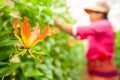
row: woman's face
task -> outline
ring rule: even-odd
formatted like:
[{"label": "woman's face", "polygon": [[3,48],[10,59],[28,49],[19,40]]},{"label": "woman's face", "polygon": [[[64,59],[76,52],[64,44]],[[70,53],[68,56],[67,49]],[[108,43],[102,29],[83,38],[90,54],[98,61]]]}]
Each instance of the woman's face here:
[{"label": "woman's face", "polygon": [[90,11],[89,13],[90,21],[92,22],[103,19],[103,13],[95,11]]}]

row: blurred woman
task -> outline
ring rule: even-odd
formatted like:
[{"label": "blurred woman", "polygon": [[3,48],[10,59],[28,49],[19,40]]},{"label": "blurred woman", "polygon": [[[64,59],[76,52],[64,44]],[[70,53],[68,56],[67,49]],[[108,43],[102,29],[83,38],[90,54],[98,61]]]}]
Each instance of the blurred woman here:
[{"label": "blurred woman", "polygon": [[91,24],[92,25],[86,26],[81,26],[77,25],[75,26],[62,22],[64,23],[58,22],[59,21],[55,20],[55,25],[59,27],[59,28],[72,35],[75,36],[80,39],[87,39],[89,41],[87,53],[86,58],[87,56],[87,66],[88,72],[90,76],[90,78],[86,80],[118,80],[118,73],[116,67],[112,61],[112,60],[114,56],[114,44],[115,46],[114,40],[115,40],[114,36],[114,32],[112,26],[108,20],[107,17],[108,11],[109,13],[109,8],[107,4],[103,1],[100,1],[95,4],[95,5],[88,7],[84,9],[86,13],[88,13],[90,18]]}]

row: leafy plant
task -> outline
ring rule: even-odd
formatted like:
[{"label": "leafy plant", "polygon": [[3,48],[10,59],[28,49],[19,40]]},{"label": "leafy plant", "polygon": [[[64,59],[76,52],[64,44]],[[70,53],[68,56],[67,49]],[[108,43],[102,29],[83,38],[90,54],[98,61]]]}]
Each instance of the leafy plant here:
[{"label": "leafy plant", "polygon": [[[83,44],[75,41],[72,37],[61,31],[57,34],[51,36],[42,41],[35,46],[32,47],[31,50],[34,51],[41,53],[39,54],[40,60],[32,58],[28,53],[28,51],[24,56],[20,55],[19,56],[15,56],[12,54],[17,54],[21,52],[18,49],[18,47],[21,47],[18,42],[14,35],[13,23],[17,18],[26,16],[28,19],[30,23],[32,28],[33,28],[37,21],[40,25],[40,30],[42,30],[46,26],[50,25],[53,30],[55,27],[53,23],[53,16],[57,14],[58,15],[62,17],[65,21],[69,23],[73,23],[74,21],[69,15],[66,5],[64,0],[8,0],[6,3],[4,0],[0,0],[0,18],[1,16],[0,23],[0,33],[1,31],[0,38],[0,79],[9,80],[13,80],[11,79],[18,80],[80,80],[82,77],[82,73],[84,62],[84,52]],[[33,54],[37,56],[39,55]]]}]

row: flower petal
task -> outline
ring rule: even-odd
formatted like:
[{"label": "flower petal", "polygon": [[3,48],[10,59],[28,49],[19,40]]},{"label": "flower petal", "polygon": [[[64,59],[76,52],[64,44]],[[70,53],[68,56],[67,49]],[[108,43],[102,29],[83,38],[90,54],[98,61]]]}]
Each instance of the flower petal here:
[{"label": "flower petal", "polygon": [[34,42],[33,42],[32,46],[33,46],[39,42],[40,41],[46,38],[48,35],[50,28],[48,25],[45,29],[44,28],[41,34],[41,36],[40,34]]},{"label": "flower petal", "polygon": [[32,33],[30,38],[29,47],[32,47],[32,45],[34,42],[38,37],[40,32],[40,27],[38,23],[36,26],[37,27],[35,27],[33,32]]},{"label": "flower petal", "polygon": [[41,35],[45,37],[44,38],[46,37],[51,29],[48,25],[47,28],[46,26],[44,30],[43,28]]},{"label": "flower petal", "polygon": [[23,45],[23,43],[21,39],[18,34],[18,30],[17,27],[18,23],[20,20],[20,18],[18,18],[13,24],[14,30],[14,34],[17,39],[18,37],[19,42]]},{"label": "flower petal", "polygon": [[55,34],[59,33],[60,29],[59,31],[59,28],[55,28],[53,31],[53,34]]},{"label": "flower petal", "polygon": [[52,29],[48,26],[47,27],[46,26],[44,30],[43,28],[41,35],[37,38],[40,40],[42,40],[47,37],[50,32],[48,32]]},{"label": "flower petal", "polygon": [[28,45],[30,40],[31,32],[30,25],[26,17],[24,17],[24,21],[21,28],[21,35],[24,43],[24,47],[28,48]]}]

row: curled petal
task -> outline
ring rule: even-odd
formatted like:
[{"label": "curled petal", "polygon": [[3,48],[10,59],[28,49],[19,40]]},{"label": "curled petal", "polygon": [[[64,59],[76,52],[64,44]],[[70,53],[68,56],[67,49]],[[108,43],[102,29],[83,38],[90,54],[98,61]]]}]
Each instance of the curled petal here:
[{"label": "curled petal", "polygon": [[18,34],[18,30],[17,27],[18,23],[20,20],[20,18],[18,18],[13,24],[14,30],[14,34],[17,39],[18,37],[19,42],[23,45],[23,43],[21,39]]},{"label": "curled petal", "polygon": [[44,28],[41,34],[41,35],[38,36],[36,40],[35,40],[31,46],[33,46],[39,42],[40,41],[46,38],[49,32],[50,28],[48,25],[45,29]]},{"label": "curled petal", "polygon": [[40,32],[40,27],[38,23],[36,26],[37,27],[35,27],[33,32],[32,33],[30,38],[29,47],[32,47],[32,45],[34,42],[38,37]]},{"label": "curled petal", "polygon": [[24,21],[21,28],[21,35],[24,43],[24,47],[28,47],[29,42],[30,40],[31,32],[30,25],[26,17],[24,17]]},{"label": "curled petal", "polygon": [[45,27],[45,30],[44,28],[41,34],[42,35],[45,37],[43,38],[47,37],[48,34],[52,32],[50,27],[49,26]]}]

